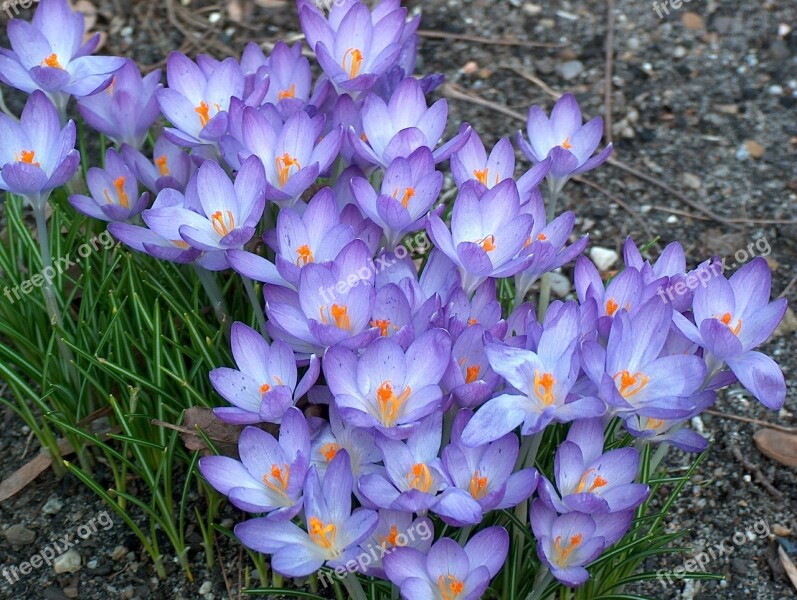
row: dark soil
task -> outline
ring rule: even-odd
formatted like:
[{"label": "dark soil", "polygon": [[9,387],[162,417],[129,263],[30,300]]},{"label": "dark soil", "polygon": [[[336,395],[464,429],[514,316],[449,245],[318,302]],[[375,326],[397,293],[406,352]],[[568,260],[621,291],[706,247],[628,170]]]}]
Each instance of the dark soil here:
[{"label": "dark soil", "polygon": [[[662,188],[609,164],[586,176],[603,191],[582,182],[569,185],[563,203],[578,215],[576,233],[590,233],[592,245],[619,251],[625,237],[632,234],[640,245],[659,235],[661,245],[679,239],[693,266],[716,254],[735,264],[765,253],[774,270],[773,297],[782,293],[797,275],[797,169],[797,5],[791,0],[691,2],[660,20],[650,1],[617,1],[611,102],[616,159],[677,190],[697,205],[692,207]],[[554,99],[520,73],[531,74],[555,90],[575,92],[586,116],[603,115],[608,4],[600,0],[538,2],[482,0],[423,1],[423,29],[500,40],[512,39],[561,45],[551,48],[500,45],[461,40],[422,39],[420,72],[444,72],[448,80],[481,98],[523,113],[534,103],[550,108]],[[724,582],[686,583],[676,578],[625,590],[660,598],[780,600],[797,596],[773,558],[773,541],[765,534],[780,526],[797,533],[797,479],[795,471],[762,456],[751,440],[757,425],[705,414],[697,425],[715,444],[668,520],[670,530],[690,529],[684,543],[695,548],[679,558],[647,563],[647,570],[672,569],[722,543],[734,552],[715,557],[705,568],[727,576]],[[260,42],[294,34],[299,29],[292,3],[270,8],[254,7],[242,26],[232,22],[218,4],[195,0],[186,8],[174,1],[175,18],[170,20],[166,4],[140,0],[129,4],[100,1],[97,29],[109,32],[104,51],[127,54],[150,66],[160,65],[169,50],[239,52],[248,40]],[[189,584],[178,567],[167,560],[172,576],[158,582],[129,529],[114,515],[114,526],[77,545],[84,567],[74,575],[56,576],[50,568],[41,568],[11,588],[0,578],[0,591],[12,598],[61,598],[76,585],[78,598],[220,598],[228,596],[218,565],[206,571],[204,551],[195,535],[195,583]],[[53,539],[64,536],[106,508],[71,477],[58,482],[49,474],[0,508],[2,527],[20,523],[37,534],[34,543],[14,548],[0,538],[0,566],[18,565]],[[764,349],[781,363],[790,389],[785,409],[773,415],[738,388],[721,394],[715,410],[793,427],[797,390],[794,386],[797,343],[792,324]],[[494,109],[451,98],[449,102],[451,130],[462,120],[473,124],[488,145],[525,125]],[[23,459],[26,437],[17,418],[0,419],[0,479],[25,462],[36,449],[35,440]],[[228,578],[237,589],[239,547],[220,538]],[[665,464],[683,470],[692,459],[672,451]],[[42,514],[43,505],[53,497],[65,503],[55,516]],[[733,453],[734,449],[761,474],[749,473]],[[116,561],[110,557],[117,545],[131,551]],[[211,593],[201,597],[198,590],[207,580]],[[797,301],[797,285],[785,294]],[[734,543],[734,533],[745,536],[745,543]],[[724,223],[706,215],[701,208],[719,216]],[[761,485],[760,476],[781,496]]]}]

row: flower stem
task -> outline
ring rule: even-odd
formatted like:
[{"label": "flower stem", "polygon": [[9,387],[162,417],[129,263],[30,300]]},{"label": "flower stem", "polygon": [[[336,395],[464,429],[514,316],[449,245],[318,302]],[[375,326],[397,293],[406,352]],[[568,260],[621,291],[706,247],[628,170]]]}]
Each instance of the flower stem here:
[{"label": "flower stem", "polygon": [[349,594],[350,600],[367,600],[367,597],[355,573],[349,572],[343,580],[344,585]]},{"label": "flower stem", "polygon": [[212,304],[215,315],[220,324],[226,327],[229,325],[229,313],[220,288],[213,273],[198,265],[195,265],[195,269],[200,280]]},{"label": "flower stem", "polygon": [[258,326],[264,338],[268,341],[269,337],[266,330],[266,323],[264,314],[264,310],[261,306],[252,281],[248,278],[242,276],[243,283],[247,293],[250,302],[254,311]]},{"label": "flower stem", "polygon": [[[541,324],[550,303],[552,282],[550,273],[544,273],[541,279],[540,290],[537,308],[537,319]],[[550,182],[549,189],[550,193],[546,207],[546,220],[548,224],[554,219],[559,195],[562,187]]]},{"label": "flower stem", "polygon": [[547,587],[554,577],[547,566],[541,565],[540,570],[537,575],[532,592],[527,596],[526,600],[541,600]]}]

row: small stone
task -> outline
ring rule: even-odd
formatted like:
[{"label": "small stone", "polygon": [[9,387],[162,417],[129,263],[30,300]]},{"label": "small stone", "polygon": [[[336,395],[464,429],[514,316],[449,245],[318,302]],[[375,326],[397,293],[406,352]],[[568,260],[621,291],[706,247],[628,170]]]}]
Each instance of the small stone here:
[{"label": "small stone", "polygon": [[557,71],[562,78],[567,81],[573,80],[584,72],[585,69],[584,64],[577,60],[571,60],[560,64],[557,68]]},{"label": "small stone", "polygon": [[4,535],[9,544],[16,546],[22,546],[32,544],[36,538],[36,533],[28,529],[21,525],[17,524],[12,526],[5,530]]},{"label": "small stone", "polygon": [[54,515],[58,513],[63,508],[64,504],[57,496],[51,496],[44,505],[42,509],[42,513],[49,515]]},{"label": "small stone", "polygon": [[685,57],[688,53],[687,49],[684,47],[679,45],[674,48],[673,53],[673,57],[677,58],[681,58]]},{"label": "small stone", "polygon": [[468,61],[462,68],[463,74],[470,75],[478,71],[479,67],[478,63],[475,61]]},{"label": "small stone", "polygon": [[599,271],[603,272],[607,271],[616,263],[619,258],[618,253],[614,250],[596,246],[591,249],[589,254],[590,258]]},{"label": "small stone", "polygon": [[750,156],[754,158],[759,159],[763,157],[766,152],[766,148],[759,143],[752,140],[747,140],[744,145],[745,149]]},{"label": "small stone", "polygon": [[670,215],[666,220],[666,223],[669,224],[674,224],[679,222],[678,217],[674,215]]},{"label": "small stone", "polygon": [[117,561],[121,560],[127,553],[128,549],[122,546],[118,546],[113,549],[111,556],[112,560]]},{"label": "small stone", "polygon": [[208,21],[212,24],[218,23],[222,16],[220,12],[212,12],[208,17]]},{"label": "small stone", "polygon": [[68,550],[67,552],[57,557],[53,562],[53,566],[56,573],[60,574],[77,572],[82,567],[82,562],[80,554],[74,550]]},{"label": "small stone", "polygon": [[569,279],[560,273],[550,273],[550,279],[552,292],[558,297],[563,298],[567,296],[570,292],[570,283]]},{"label": "small stone", "polygon": [[210,581],[205,581],[199,589],[199,593],[200,595],[204,595],[210,593],[212,590],[212,585]]},{"label": "small stone", "polygon": [[78,593],[79,595],[77,583],[74,583],[64,588],[63,591],[66,596],[71,599],[78,598]]},{"label": "small stone", "polygon": [[687,12],[683,14],[682,19],[683,24],[689,29],[694,30],[698,30],[703,29],[705,25],[703,18],[699,14],[692,12]]},{"label": "small stone", "polygon": [[700,190],[702,186],[702,181],[700,177],[692,173],[684,172],[682,176],[682,181],[685,186],[695,190]]},{"label": "small stone", "polygon": [[776,96],[780,96],[784,93],[784,89],[781,85],[775,84],[768,88],[768,93],[771,95]]},{"label": "small stone", "polygon": [[783,537],[789,537],[791,534],[791,530],[788,528],[780,524],[775,524],[773,527],[773,532],[776,536]]},{"label": "small stone", "polygon": [[531,3],[525,3],[523,6],[523,11],[527,14],[531,16],[537,16],[542,12],[543,8],[542,6],[537,4]]}]

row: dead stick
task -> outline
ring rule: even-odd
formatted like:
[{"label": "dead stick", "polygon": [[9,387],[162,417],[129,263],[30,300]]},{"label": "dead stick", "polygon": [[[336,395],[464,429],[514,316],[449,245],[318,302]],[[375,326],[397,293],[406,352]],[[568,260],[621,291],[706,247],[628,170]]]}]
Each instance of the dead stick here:
[{"label": "dead stick", "polygon": [[615,0],[608,0],[608,12],[606,60],[605,67],[604,104],[605,107],[604,112],[605,136],[607,143],[612,143],[612,79],[614,56],[615,20]]},{"label": "dead stick", "polygon": [[728,419],[754,424],[767,428],[787,433],[797,433],[797,427],[788,427],[757,419],[731,414],[710,409],[703,412],[706,414]]},{"label": "dead stick", "polygon": [[455,40],[489,45],[508,46],[554,48],[559,48],[566,47],[568,44],[562,44],[539,42],[532,42],[524,40],[520,40],[504,38],[494,39],[484,37],[465,34],[456,34],[433,30],[418,30],[417,35],[431,39],[436,39]]},{"label": "dead stick", "polygon": [[774,486],[766,477],[757,466],[749,462],[742,456],[741,452],[737,446],[734,445],[730,448],[736,460],[744,467],[744,469],[754,474],[758,483],[768,491],[773,496],[778,499],[783,499],[784,494],[776,488]]}]

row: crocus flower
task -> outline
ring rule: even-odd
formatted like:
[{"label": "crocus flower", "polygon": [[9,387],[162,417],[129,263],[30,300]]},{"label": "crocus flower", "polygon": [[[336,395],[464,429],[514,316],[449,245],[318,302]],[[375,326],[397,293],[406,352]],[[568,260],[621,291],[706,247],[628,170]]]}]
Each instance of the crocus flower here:
[{"label": "crocus flower", "polygon": [[570,512],[560,516],[554,511],[546,507],[541,500],[537,499],[532,504],[530,512],[530,521],[534,535],[537,539],[537,554],[541,561],[549,568],[556,579],[570,587],[579,587],[587,581],[589,574],[584,567],[593,561],[609,546],[621,538],[629,528],[633,517],[633,511],[604,514],[595,517],[579,512]]},{"label": "crocus flower", "polygon": [[[462,431],[473,415],[471,411],[463,409],[457,413],[453,424],[450,444],[443,449],[442,456],[443,467],[452,484],[444,493],[434,508],[435,513],[439,514],[445,522],[455,526],[462,526],[469,524],[459,518],[463,513],[468,517],[473,511],[485,514],[490,511],[514,507],[531,496],[537,486],[539,475],[533,467],[513,472],[519,451],[518,438],[514,433],[510,433],[489,444],[473,448],[460,444]],[[469,509],[462,511],[462,505],[467,505]]]},{"label": "crocus flower", "polygon": [[[261,163],[254,157],[244,163],[233,184],[220,166],[212,161],[204,162],[188,185],[183,206],[154,207],[144,212],[142,217],[151,230],[167,239],[182,239],[190,246],[205,253],[206,263],[202,265],[211,270],[223,270],[230,267],[225,251],[231,249],[239,249],[253,237],[255,228],[263,213],[265,202],[262,189],[265,178]],[[177,190],[165,189],[158,195],[178,198],[182,196]]]},{"label": "crocus flower", "polygon": [[149,200],[149,194],[145,192],[139,196],[138,191],[138,181],[133,173],[115,149],[109,148],[106,152],[104,169],[93,167],[89,169],[86,179],[92,197],[81,195],[73,195],[69,197],[69,201],[76,210],[90,217],[105,221],[127,221],[141,213],[146,207]]},{"label": "crocus flower", "polygon": [[768,264],[763,257],[758,257],[742,267],[728,279],[723,276],[712,277],[706,284],[696,289],[693,302],[694,324],[679,314],[674,315],[675,323],[687,337],[707,350],[711,355],[707,359],[712,365],[712,374],[720,369],[724,362],[744,386],[766,407],[776,410],[783,406],[786,393],[784,377],[778,365],[768,356],[753,349],[768,339],[783,318],[788,302],[783,298],[770,302],[771,274]]},{"label": "crocus flower", "polygon": [[443,174],[435,169],[435,165],[431,150],[426,147],[420,147],[407,158],[398,157],[391,162],[386,171],[381,187],[381,193],[377,194],[369,181],[363,178],[353,179],[351,183],[352,192],[364,214],[381,227],[386,235],[386,247],[393,250],[405,235],[422,227],[429,210],[437,200],[443,183]]},{"label": "crocus flower", "polygon": [[70,120],[62,130],[56,108],[43,92],[36,91],[28,98],[19,123],[4,114],[0,114],[0,189],[25,197],[35,207],[43,206],[52,191],[66,183],[76,172],[80,157],[79,152],[75,148],[75,124]]},{"label": "crocus flower", "polygon": [[477,600],[482,598],[491,581],[498,573],[505,562],[509,546],[509,537],[505,529],[498,527],[489,527],[477,533],[462,547],[450,538],[444,538],[436,542],[425,555],[415,548],[398,548],[384,559],[384,569],[390,581],[400,588],[401,596],[404,600]]},{"label": "crocus flower", "polygon": [[315,182],[319,175],[327,170],[336,158],[342,144],[342,132],[336,128],[324,135],[324,117],[311,118],[305,111],[298,111],[289,117],[279,130],[274,129],[275,123],[268,120],[259,110],[249,107],[243,111],[242,142],[244,149],[240,156],[256,155],[263,163],[266,173],[266,198],[282,206],[292,206],[307,189]]},{"label": "crocus flower", "polygon": [[126,63],[123,57],[90,56],[100,42],[99,32],[83,43],[85,23],[82,13],[72,11],[68,0],[41,0],[31,23],[18,19],[12,19],[7,27],[12,50],[0,49],[0,81],[27,94],[39,89],[47,94],[56,106],[62,122],[65,121],[66,105],[70,96],[84,97],[105,89],[111,82],[113,74]]},{"label": "crocus flower", "polygon": [[478,323],[474,323],[463,330],[454,342],[450,361],[442,381],[445,391],[451,393],[459,406],[465,408],[474,408],[482,404],[491,397],[502,381],[500,376],[491,368],[484,347],[485,327]]},{"label": "crocus flower", "polygon": [[[399,510],[409,512],[423,512],[433,508],[440,500],[440,494],[449,484],[438,457],[442,433],[442,411],[438,411],[421,421],[405,442],[392,439],[380,434],[377,435],[376,444],[380,449],[385,467],[384,473],[376,473],[363,476],[359,483],[360,493],[370,505],[384,509]],[[459,516],[462,521],[474,524],[481,520],[481,511],[476,507],[463,504],[463,510]],[[464,512],[470,508],[470,515]]]},{"label": "crocus flower", "polygon": [[[625,266],[637,269],[646,285],[654,281],[660,282],[657,292],[664,302],[669,300],[675,310],[682,313],[687,311],[691,307],[694,289],[698,283],[703,281],[703,270],[710,277],[721,271],[706,264],[691,273],[686,274],[686,260],[684,250],[679,242],[672,242],[665,247],[658,259],[653,263],[644,259],[632,238],[628,237],[623,246],[623,254]],[[679,293],[672,293],[676,288]],[[662,282],[665,277],[669,279]],[[694,278],[694,284],[690,278]]]},{"label": "crocus flower", "polygon": [[160,110],[155,94],[160,87],[161,70],[155,70],[143,78],[135,62],[128,59],[115,74],[110,85],[102,92],[79,99],[78,108],[85,121],[92,127],[109,137],[118,145],[127,144],[138,150],[143,144],[150,128],[160,115]]},{"label": "crocus flower", "polygon": [[590,378],[599,388],[601,398],[618,414],[634,412],[640,415],[663,419],[681,418],[692,411],[694,404],[692,397],[698,392],[706,379],[707,372],[705,360],[690,354],[660,355],[671,325],[673,312],[671,306],[653,297],[640,308],[634,316],[622,310],[613,320],[606,349],[594,340],[585,342],[582,347],[584,368]]},{"label": "crocus flower", "polygon": [[632,510],[641,504],[648,495],[649,489],[647,485],[634,483],[638,470],[640,458],[638,451],[632,447],[619,448],[603,453],[604,425],[602,418],[577,420],[572,426],[565,441],[560,445],[555,454],[554,465],[556,488],[544,476],[540,482],[539,495],[545,505],[561,514],[574,511],[592,514]]},{"label": "crocus flower", "polygon": [[272,554],[271,565],[276,572],[290,577],[301,577],[309,575],[324,566],[332,568],[345,566],[347,562],[357,558],[362,551],[358,545],[368,537],[377,526],[378,517],[376,512],[363,508],[351,510],[353,482],[348,454],[342,449],[333,459],[322,484],[314,467],[310,469],[304,491],[304,529],[289,521],[278,521],[266,518],[252,519],[235,526],[235,534],[245,546],[262,553]]},{"label": "crocus flower", "polygon": [[308,426],[301,411],[291,407],[286,413],[280,431],[279,442],[266,432],[254,427],[245,427],[237,443],[241,462],[225,456],[210,456],[201,458],[199,462],[200,472],[216,490],[229,497],[232,504],[244,511],[255,513],[268,513],[268,520],[289,521],[302,509],[302,494],[309,465],[310,443]]},{"label": "crocus flower", "polygon": [[685,452],[699,453],[705,451],[708,446],[708,441],[699,433],[683,426],[693,418],[702,413],[716,401],[716,395],[714,391],[709,390],[692,397],[696,407],[682,419],[660,419],[633,414],[624,417],[624,427],[633,436],[652,443],[667,443]]},{"label": "crocus flower", "polygon": [[123,145],[121,149],[122,156],[137,178],[148,189],[155,195],[165,188],[171,188],[184,193],[188,182],[195,171],[195,166],[189,155],[180,147],[172,143],[166,136],[163,135],[155,142],[152,161],[139,151],[128,145]]},{"label": "crocus flower", "polygon": [[413,514],[404,511],[386,510],[378,510],[379,520],[377,527],[368,539],[361,546],[364,557],[373,557],[373,560],[362,569],[362,574],[387,580],[383,565],[384,557],[392,553],[399,548],[410,548],[415,549],[425,554],[431,547],[434,535],[434,527],[432,522],[429,518],[424,516],[413,519]]},{"label": "crocus flower", "polygon": [[232,58],[228,58],[220,63],[209,73],[205,73],[201,68],[182,53],[172,51],[167,60],[167,81],[169,87],[157,90],[156,95],[161,111],[174,127],[166,128],[165,133],[174,144],[193,147],[205,144],[215,145],[228,130],[228,113],[231,97],[242,98],[244,91],[244,76],[239,64]]},{"label": "crocus flower", "polygon": [[[370,473],[380,471],[381,467],[377,465],[381,460],[381,453],[375,444],[375,430],[371,428],[365,428],[353,426],[342,420],[334,403],[330,403],[329,410],[329,423],[313,438],[311,455],[313,464],[323,480],[329,464],[339,451],[343,448],[348,453],[355,485],[361,476]],[[356,484],[353,492],[358,493]]]},{"label": "crocus flower", "polygon": [[387,103],[374,94],[367,96],[362,111],[363,136],[358,136],[350,131],[349,138],[358,156],[366,162],[386,168],[397,157],[407,157],[420,147],[426,147],[433,151],[433,155],[436,163],[446,160],[465,143],[470,132],[470,126],[463,124],[458,134],[448,142],[438,148],[438,144],[445,129],[447,117],[447,102],[443,98],[428,108],[420,82],[410,76],[402,82]]},{"label": "crocus flower", "polygon": [[454,204],[450,232],[439,217],[433,213],[429,215],[429,234],[436,246],[458,266],[465,292],[470,296],[479,285],[489,277],[500,278],[515,274],[527,266],[532,259],[516,257],[527,239],[532,223],[531,215],[520,214],[520,197],[514,180],[508,179],[485,191],[481,184],[468,182],[462,187]]},{"label": "crocus flower", "polygon": [[318,378],[320,367],[317,357],[311,356],[307,372],[297,386],[297,369],[294,354],[285,342],[277,339],[270,346],[259,333],[242,323],[235,322],[232,327],[231,338],[232,352],[238,369],[218,368],[210,372],[210,380],[217,392],[235,407],[214,408],[214,414],[226,422],[241,424],[254,424],[263,422],[280,423],[286,411],[305,395]]},{"label": "crocus flower", "polygon": [[309,60],[302,55],[300,43],[291,47],[279,40],[275,45],[269,57],[267,70],[270,81],[269,87],[263,102],[274,104],[284,109],[287,114],[300,109],[309,102],[312,89],[312,74]]},{"label": "crocus flower", "polygon": [[356,426],[372,427],[393,438],[407,437],[421,419],[441,407],[442,394],[439,384],[448,362],[451,346],[449,334],[442,329],[432,329],[419,336],[406,351],[391,337],[381,337],[367,346],[360,357],[350,350],[340,346],[330,348],[324,358],[324,373],[342,419]]},{"label": "crocus flower", "polygon": [[342,342],[348,347],[361,348],[380,333],[370,325],[375,293],[373,285],[374,270],[370,252],[362,240],[354,240],[343,249],[331,264],[309,263],[302,268],[297,291],[275,285],[266,285],[264,289],[268,319],[267,328],[272,338],[279,337],[287,342],[295,352],[305,355],[323,352],[326,348]]},{"label": "crocus flower", "polygon": [[601,415],[605,409],[602,401],[592,395],[580,398],[570,394],[579,372],[577,349],[579,334],[579,311],[575,302],[567,302],[560,311],[548,312],[536,352],[493,343],[485,346],[490,366],[520,393],[504,393],[490,400],[481,407],[467,425],[462,436],[463,444],[474,447],[496,440],[522,424],[521,433],[526,436],[540,432],[552,421],[567,422],[575,419]]},{"label": "crocus flower", "polygon": [[299,0],[299,19],[309,45],[314,51],[319,63],[326,74],[339,90],[349,92],[360,92],[371,88],[378,77],[396,64],[401,52],[401,42],[407,18],[407,10],[396,3],[383,3],[393,9],[388,11],[375,9],[373,15],[365,3],[359,2],[333,3],[328,19],[313,1]]},{"label": "crocus flower", "polygon": [[529,159],[536,163],[551,158],[551,166],[547,176],[553,190],[559,192],[569,178],[593,169],[605,162],[612,152],[612,143],[597,155],[592,156],[599,144],[603,133],[603,119],[597,116],[584,125],[578,103],[572,94],[567,93],[558,100],[551,113],[550,120],[539,106],[533,106],[529,111],[527,123],[528,142],[518,131],[518,144]]}]

